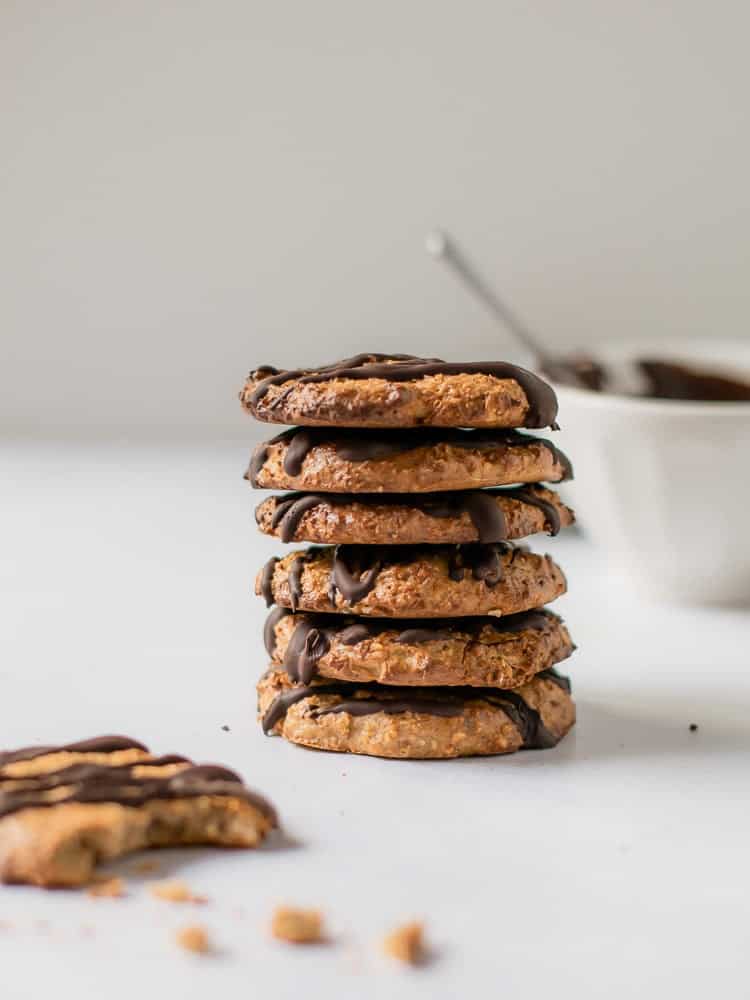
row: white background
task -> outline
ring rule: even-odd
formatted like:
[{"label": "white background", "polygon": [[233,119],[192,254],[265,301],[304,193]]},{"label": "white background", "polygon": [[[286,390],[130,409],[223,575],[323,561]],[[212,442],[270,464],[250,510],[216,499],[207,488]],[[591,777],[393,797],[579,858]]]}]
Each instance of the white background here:
[{"label": "white background", "polygon": [[506,353],[495,327],[421,251],[425,231],[438,223],[454,231],[533,326],[566,343],[616,336],[744,335],[749,311],[748,257],[750,148],[749,6],[745,2],[694,0],[504,0],[500,2],[219,0],[60,0],[5,0],[0,6],[0,337],[2,341],[0,424],[15,430],[152,436],[157,426],[189,438],[243,433],[234,398],[246,369],[259,361],[293,365],[374,349],[478,358]]},{"label": "white background", "polygon": [[[0,997],[6,998],[175,996],[592,998],[743,996],[748,978],[748,618],[743,612],[663,609],[633,602],[579,537],[551,542],[572,588],[559,605],[580,648],[570,665],[580,717],[575,732],[553,752],[453,763],[392,762],[310,753],[262,736],[254,718],[254,681],[266,665],[259,635],[265,611],[250,594],[251,576],[277,546],[255,534],[244,470],[256,429],[239,411],[235,393],[251,364],[316,362],[368,349],[491,359],[508,350],[487,317],[422,253],[424,232],[438,223],[454,231],[528,320],[562,345],[615,336],[744,335],[748,316],[749,6],[738,2],[335,2],[3,0],[0,16],[0,745],[9,746],[125,730],[163,751],[228,763],[276,802],[285,829],[260,852],[167,854],[162,864],[212,901],[196,913],[156,902],[124,861],[129,897],[117,902],[22,888],[0,890]],[[275,903],[322,906],[334,938],[331,947],[294,952],[268,940],[265,926]],[[377,952],[383,930],[413,916],[426,918],[435,961],[413,972],[391,967]],[[218,953],[200,961],[178,952],[171,937],[177,925],[205,922]]]}]

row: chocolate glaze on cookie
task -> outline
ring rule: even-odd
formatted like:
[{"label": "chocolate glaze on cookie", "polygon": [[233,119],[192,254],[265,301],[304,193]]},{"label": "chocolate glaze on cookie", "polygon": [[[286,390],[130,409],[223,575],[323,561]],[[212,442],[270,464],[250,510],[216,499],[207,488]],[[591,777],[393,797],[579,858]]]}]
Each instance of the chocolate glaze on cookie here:
[{"label": "chocolate glaze on cookie", "polygon": [[[399,545],[391,546],[339,545],[334,548],[328,595],[331,603],[335,604],[336,593],[340,593],[345,603],[354,604],[364,599],[375,587],[378,575],[385,566],[411,563],[421,556],[448,555],[448,576],[455,582],[462,582],[468,570],[474,578],[489,587],[494,587],[503,580],[502,556],[511,553],[511,560],[520,549],[508,541],[488,544],[471,543],[455,545]],[[302,592],[302,575],[305,564],[315,560],[319,552],[324,553],[327,547],[311,548],[295,555],[288,573],[291,609],[296,612]],[[272,581],[278,558],[273,556],[265,565],[261,574],[260,589],[268,607],[273,603]]]},{"label": "chocolate glaze on cookie", "polygon": [[270,607],[274,602],[272,587],[272,581],[276,565],[279,561],[279,557],[271,557],[265,564],[262,571],[260,587],[261,593],[266,603],[266,607]]},{"label": "chocolate glaze on cookie", "polygon": [[[389,631],[396,631],[395,642],[405,645],[451,640],[458,634],[478,635],[483,629],[489,627],[499,634],[510,634],[528,630],[543,630],[555,617],[541,611],[535,610],[498,618],[490,616],[484,617],[437,620],[374,620],[350,617],[341,620],[339,615],[308,614],[296,626],[288,642],[284,655],[283,666],[291,680],[307,684],[317,675],[317,663],[327,653],[334,638],[344,645],[354,645]],[[282,618],[291,613],[288,609],[277,607],[269,614],[264,627],[264,639],[267,652],[273,658],[276,644],[275,627]]]},{"label": "chocolate glaze on cookie", "polygon": [[329,596],[331,603],[335,604],[336,591],[340,593],[345,603],[354,604],[363,599],[374,588],[378,574],[385,564],[409,563],[424,555],[447,549],[449,554],[448,576],[457,583],[464,579],[466,571],[470,570],[474,578],[491,587],[499,583],[503,578],[502,555],[514,548],[508,543],[493,543],[488,545],[470,544],[443,547],[414,545],[410,546],[374,547],[363,545],[336,545],[331,574]]},{"label": "chocolate glaze on cookie", "polygon": [[31,746],[11,751],[0,752],[0,767],[19,761],[25,761],[52,754],[65,752],[72,753],[109,753],[131,749],[147,752],[146,747],[137,741],[125,736],[115,735],[106,735],[95,738],[62,745],[45,745]]},{"label": "chocolate glaze on cookie", "polygon": [[[427,688],[419,690],[383,686],[376,683],[351,684],[344,681],[312,685],[301,684],[276,696],[266,711],[262,721],[263,731],[268,734],[293,705],[307,698],[322,695],[337,695],[345,699],[330,706],[310,708],[310,717],[317,718],[332,714],[346,713],[359,717],[376,713],[397,714],[409,712],[446,717],[460,716],[467,702],[479,700],[502,709],[519,730],[524,748],[542,749],[554,746],[559,740],[545,728],[538,712],[529,705],[518,691],[478,688],[451,688],[448,694],[442,688]],[[571,683],[550,667],[536,676],[541,679],[549,680],[569,692]]]},{"label": "chocolate glaze on cookie", "polygon": [[345,461],[356,462],[379,460],[410,452],[418,448],[444,444],[468,450],[486,451],[502,447],[522,447],[536,443],[547,449],[555,462],[564,469],[564,480],[573,479],[572,463],[551,441],[522,434],[514,430],[458,429],[435,429],[373,430],[363,429],[356,431],[334,428],[292,428],[258,445],[253,453],[246,477],[254,488],[258,486],[258,476],[267,458],[270,446],[283,443],[288,445],[283,460],[283,467],[288,476],[300,476],[305,457],[315,448],[325,443],[334,447],[338,456]]},{"label": "chocolate glaze on cookie", "polygon": [[449,558],[448,576],[455,582],[462,582],[468,569],[476,581],[482,581],[489,587],[495,586],[502,581],[503,577],[502,555],[510,551],[512,559],[516,549],[508,543],[498,543],[487,545],[470,543],[453,547]]},{"label": "chocolate glaze on cookie", "polygon": [[[296,611],[298,606],[299,600],[302,595],[302,574],[306,563],[315,558],[315,550],[308,550],[308,551],[297,555],[289,569],[288,577],[290,596],[291,610]],[[274,602],[272,596],[270,601],[267,600],[267,606]]]},{"label": "chocolate glaze on cookie", "polygon": [[[168,755],[114,766],[88,763],[70,764],[54,771],[28,776],[0,776],[3,788],[0,792],[0,818],[23,809],[50,808],[67,803],[114,803],[135,808],[155,799],[181,799],[202,796],[229,796],[241,799],[256,807],[269,817],[274,815],[272,807],[260,796],[247,789],[238,775],[229,769],[215,765],[192,765],[186,758],[176,755]],[[59,748],[39,748],[46,754],[52,752],[92,752],[90,748],[94,744],[99,752],[113,752],[133,748],[146,750],[141,743],[123,738],[105,737]],[[135,775],[134,768],[157,768],[175,764],[190,765],[166,777]],[[63,787],[69,790],[61,797],[48,798],[48,793]],[[11,752],[12,760],[4,760],[3,764],[33,758],[14,756],[26,750]]]},{"label": "chocolate glaze on cookie", "polygon": [[[250,396],[249,403],[255,407],[271,388],[286,383],[320,383],[340,378],[360,380],[369,379],[382,379],[395,382],[411,381],[432,375],[486,374],[502,379],[513,379],[521,386],[528,400],[528,411],[524,425],[528,427],[556,427],[557,399],[553,389],[540,378],[527,370],[506,362],[482,362],[452,363],[437,359],[424,359],[409,355],[393,355],[364,353],[332,364],[313,369],[280,370],[270,366],[259,368],[252,375],[261,379]],[[271,405],[271,409],[278,407],[285,399],[294,386],[292,385],[278,396]]]},{"label": "chocolate glaze on cookie", "polygon": [[279,500],[271,518],[271,530],[278,528],[281,540],[286,543],[292,541],[302,518],[306,512],[322,504],[338,506],[350,503],[379,506],[402,506],[414,508],[430,517],[449,519],[467,513],[476,530],[479,542],[488,543],[506,540],[508,533],[506,519],[498,500],[505,498],[536,507],[543,513],[547,530],[554,536],[560,531],[561,521],[558,509],[528,486],[498,490],[472,490],[425,494],[347,494],[293,493]]}]

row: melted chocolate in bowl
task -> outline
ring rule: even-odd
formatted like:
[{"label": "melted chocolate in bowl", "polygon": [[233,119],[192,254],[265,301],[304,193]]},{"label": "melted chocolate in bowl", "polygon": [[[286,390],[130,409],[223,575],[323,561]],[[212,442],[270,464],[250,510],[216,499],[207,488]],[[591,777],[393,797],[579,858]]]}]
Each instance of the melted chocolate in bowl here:
[{"label": "melted chocolate in bowl", "polygon": [[602,392],[569,387],[558,382],[563,430],[554,440],[576,457],[578,483],[566,485],[566,498],[576,510],[583,531],[624,579],[631,577],[639,601],[750,607],[750,537],[744,530],[750,484],[750,338],[681,338],[655,341],[651,339],[603,341],[590,350],[605,371]]},{"label": "melted chocolate in bowl", "polygon": [[596,358],[582,354],[546,362],[542,372],[558,383],[599,392],[633,395],[654,399],[706,402],[750,402],[750,374],[745,378],[739,373],[721,372],[697,362],[689,363],[645,357],[638,358],[632,362],[631,385],[625,389],[619,385],[613,366],[606,366]]}]

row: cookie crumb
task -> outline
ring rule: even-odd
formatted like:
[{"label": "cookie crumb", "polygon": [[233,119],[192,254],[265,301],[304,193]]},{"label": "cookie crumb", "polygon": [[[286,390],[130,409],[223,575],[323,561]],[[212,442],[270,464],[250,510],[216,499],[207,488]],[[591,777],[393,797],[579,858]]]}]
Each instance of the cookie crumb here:
[{"label": "cookie crumb", "polygon": [[121,898],[125,896],[125,891],[123,879],[117,877],[97,879],[87,890],[87,895],[96,898],[100,897],[117,898]]},{"label": "cookie crumb", "polygon": [[317,943],[323,941],[323,917],[321,912],[317,910],[307,910],[288,907],[278,907],[274,912],[271,925],[271,934],[278,939],[293,943]]},{"label": "cookie crumb", "polygon": [[227,725],[222,725],[221,728],[223,731],[228,732],[230,731],[230,727]]},{"label": "cookie crumb", "polygon": [[186,902],[193,903],[204,903],[207,901],[206,897],[194,895],[185,882],[178,880],[166,880],[153,883],[150,888],[151,895],[155,897],[169,902],[182,903]]},{"label": "cookie crumb", "polygon": [[698,730],[698,724],[692,722],[689,726],[689,731],[694,732]]},{"label": "cookie crumb", "polygon": [[133,866],[133,872],[139,874],[148,874],[157,872],[160,868],[159,861],[144,859]]},{"label": "cookie crumb", "polygon": [[176,940],[179,946],[186,950],[197,953],[207,953],[210,949],[209,939],[205,928],[199,925],[190,925],[179,930],[176,935]]},{"label": "cookie crumb", "polygon": [[414,964],[420,963],[424,957],[424,947],[423,924],[415,921],[396,928],[387,935],[383,942],[383,947],[386,954],[405,963]]}]

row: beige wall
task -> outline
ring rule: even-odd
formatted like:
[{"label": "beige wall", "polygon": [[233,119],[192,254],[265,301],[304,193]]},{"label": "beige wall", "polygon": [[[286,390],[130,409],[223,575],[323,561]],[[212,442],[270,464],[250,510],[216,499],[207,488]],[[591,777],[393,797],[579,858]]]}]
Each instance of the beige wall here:
[{"label": "beige wall", "polygon": [[750,307],[748,236],[750,7],[747,3],[640,0],[531,0],[527,2],[344,2],[81,0],[0,2],[0,241],[1,426],[12,431],[145,433],[155,425],[189,435],[245,432],[233,398],[245,369],[255,362],[300,363],[372,348],[465,357],[498,357],[508,350],[487,318],[423,255],[423,233],[436,222],[456,231],[532,325],[565,343],[626,334],[745,334]]}]

